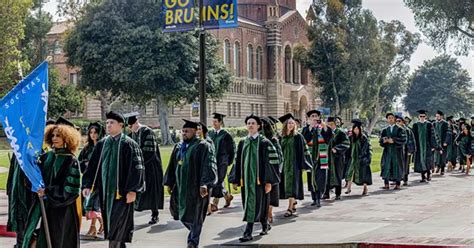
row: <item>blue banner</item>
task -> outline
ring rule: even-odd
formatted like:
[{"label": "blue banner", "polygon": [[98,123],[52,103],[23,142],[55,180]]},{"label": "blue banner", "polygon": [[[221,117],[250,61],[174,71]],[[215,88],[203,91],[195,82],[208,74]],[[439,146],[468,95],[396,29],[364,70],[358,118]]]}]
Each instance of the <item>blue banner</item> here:
[{"label": "blue banner", "polygon": [[0,119],[6,135],[21,168],[32,184],[32,191],[36,193],[39,188],[44,188],[44,182],[39,168],[36,163],[39,155],[41,154],[43,141],[46,118],[48,102],[48,65],[46,61],[39,65],[36,69],[19,83],[4,97],[0,101]]},{"label": "blue banner", "polygon": [[[164,25],[163,30],[165,32],[181,32],[193,30],[197,27],[199,22],[198,17],[197,2],[194,0],[162,0]],[[203,0],[202,14],[201,15],[203,22],[204,29],[212,29],[233,28],[238,26],[237,4],[237,0]]]}]

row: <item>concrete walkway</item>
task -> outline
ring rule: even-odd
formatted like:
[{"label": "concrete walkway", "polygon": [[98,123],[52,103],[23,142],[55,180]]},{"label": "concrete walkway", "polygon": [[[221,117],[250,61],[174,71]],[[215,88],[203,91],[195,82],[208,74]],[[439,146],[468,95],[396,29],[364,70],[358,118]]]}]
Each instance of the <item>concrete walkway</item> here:
[{"label": "concrete walkway", "polygon": [[[370,196],[361,197],[362,187],[353,186],[352,195],[344,195],[341,201],[325,201],[320,209],[310,206],[310,198],[307,194],[305,200],[299,202],[296,216],[288,218],[283,217],[287,204],[285,200],[280,201],[280,207],[274,211],[275,216],[271,232],[267,236],[259,237],[260,225],[255,226],[254,241],[244,244],[268,247],[284,247],[290,245],[294,247],[357,247],[358,243],[373,244],[377,247],[381,244],[442,245],[461,246],[474,246],[474,176],[467,176],[454,171],[442,177],[435,175],[430,184],[419,184],[419,174],[412,173],[410,185],[398,191],[380,189],[383,183],[378,174],[373,174],[374,184],[369,187]],[[131,247],[186,247],[187,231],[181,223],[171,219],[167,208],[160,213],[160,222],[152,226],[148,226],[149,213],[136,213],[136,230]],[[229,209],[225,209],[214,214],[206,219],[201,237],[201,247],[237,246],[242,245],[238,240],[243,232],[242,211],[239,195]],[[0,200],[0,225],[6,224],[7,204],[5,195],[3,190]],[[82,240],[81,247],[108,247],[106,241],[90,241]],[[14,238],[0,238],[0,247],[11,247],[14,243]],[[86,233],[89,222],[83,221],[82,233]]]}]

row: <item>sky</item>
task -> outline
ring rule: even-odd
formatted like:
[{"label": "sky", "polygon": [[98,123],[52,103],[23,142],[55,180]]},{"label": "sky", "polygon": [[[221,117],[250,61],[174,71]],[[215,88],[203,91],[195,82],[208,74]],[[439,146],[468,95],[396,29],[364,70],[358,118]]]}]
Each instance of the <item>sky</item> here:
[{"label": "sky", "polygon": [[[403,0],[363,0],[363,7],[372,11],[375,17],[379,20],[389,21],[397,19],[401,21],[410,32],[420,32],[415,25],[414,16],[411,10],[404,5]],[[426,43],[422,42],[412,56],[410,63],[409,62],[411,71],[415,71],[418,66],[422,65],[424,60],[429,60],[440,54],[440,53],[436,51]],[[471,54],[467,56],[456,56],[453,54],[450,55],[457,58],[462,67],[467,70],[472,78],[474,78],[474,52],[471,52]],[[306,12],[312,0],[297,0],[297,8],[303,17],[306,17]],[[55,16],[56,10],[56,5],[59,0],[48,0],[44,7],[46,10]]]},{"label": "sky", "polygon": [[[362,0],[363,8],[369,9],[378,20],[388,21],[397,20],[401,21],[410,32],[416,32],[421,33],[415,25],[415,22],[413,12],[409,8],[404,5],[403,0]],[[436,51],[424,41],[423,41],[412,56],[410,62],[410,70],[413,71],[418,67],[422,65],[423,61],[432,59],[441,54]],[[456,57],[461,66],[469,72],[471,78],[474,78],[474,52],[472,52],[467,56],[456,56],[453,54],[449,54]],[[297,8],[304,18],[306,12],[312,0],[297,0]],[[426,39],[422,34],[422,40]]]}]

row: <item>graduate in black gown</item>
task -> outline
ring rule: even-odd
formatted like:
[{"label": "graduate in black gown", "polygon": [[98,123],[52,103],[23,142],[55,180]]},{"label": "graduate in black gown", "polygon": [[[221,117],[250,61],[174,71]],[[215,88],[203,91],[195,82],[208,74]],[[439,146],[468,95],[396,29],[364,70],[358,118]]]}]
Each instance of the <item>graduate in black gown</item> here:
[{"label": "graduate in black gown", "polygon": [[401,116],[397,116],[396,123],[398,126],[404,129],[406,137],[407,137],[406,142],[403,148],[403,174],[402,178],[404,187],[408,185],[408,176],[409,176],[411,160],[416,150],[416,146],[414,137],[412,129],[406,124],[407,117],[403,118]]},{"label": "graduate in black gown", "polygon": [[246,117],[245,121],[248,132],[248,136],[241,140],[238,145],[235,163],[229,176],[229,180],[234,186],[234,188],[241,187],[242,200],[244,211],[244,220],[247,224],[243,236],[239,239],[242,243],[253,239],[252,235],[254,223],[259,221],[262,225],[262,231],[259,235],[266,235],[271,228],[268,222],[269,194],[273,185],[279,182],[278,174],[275,170],[276,166],[279,162],[278,155],[274,147],[270,141],[258,132],[262,124],[260,118],[252,114]]},{"label": "graduate in black gown", "polygon": [[308,190],[311,192],[312,199],[313,201],[311,205],[314,206],[321,207],[320,200],[325,192],[328,167],[328,144],[332,137],[332,131],[320,118],[321,112],[317,110],[312,110],[306,113],[309,123],[302,130],[302,134],[307,142],[313,161],[313,169],[307,173]]},{"label": "graduate in black gown", "polygon": [[427,120],[427,111],[423,110],[419,110],[419,121],[413,125],[413,132],[415,139],[416,147],[416,151],[414,159],[415,172],[421,173],[422,178],[420,182],[426,182],[431,180],[431,163],[433,151],[439,149],[438,144],[436,140],[434,128],[432,124]]},{"label": "graduate in black gown", "polygon": [[406,137],[406,133],[404,129],[396,125],[396,116],[392,113],[387,113],[386,118],[388,122],[388,126],[382,130],[382,132],[379,141],[380,146],[383,148],[383,152],[381,162],[381,176],[384,181],[384,186],[383,188],[387,190],[390,189],[390,181],[394,181],[396,185],[394,189],[399,190],[401,185],[401,181],[403,176],[404,148],[407,139]]},{"label": "graduate in black gown", "polygon": [[330,199],[330,189],[335,188],[336,200],[340,200],[342,188],[341,184],[343,179],[343,172],[345,164],[345,155],[346,151],[350,146],[350,142],[348,137],[345,132],[336,126],[336,117],[328,117],[327,123],[329,127],[333,132],[332,138],[330,139],[328,148],[329,158],[329,168],[327,180],[325,193],[323,199]]},{"label": "graduate in black gown", "polygon": [[446,118],[446,119],[448,123],[448,127],[450,135],[450,139],[448,141],[448,145],[446,151],[447,155],[448,171],[452,171],[456,165],[457,161],[457,154],[458,150],[457,145],[455,141],[459,133],[459,129],[455,121],[453,116],[450,116]]},{"label": "graduate in black gown", "polygon": [[451,135],[448,122],[444,120],[444,114],[442,111],[438,110],[436,114],[436,120],[434,123],[434,128],[435,132],[440,139],[440,143],[441,149],[434,153],[435,166],[436,170],[435,173],[440,173],[440,175],[444,175],[446,163],[447,163],[447,152],[449,140],[451,139]]},{"label": "graduate in black gown", "polygon": [[[83,206],[84,212],[87,220],[91,220],[91,224],[89,230],[86,235],[90,237],[95,238],[99,235],[103,235],[104,229],[102,215],[100,207],[99,191],[95,189],[87,200],[82,196]],[[88,165],[94,149],[98,141],[103,138],[105,134],[105,130],[100,122],[89,123],[87,134],[87,142],[81,151],[78,158],[80,165],[81,173],[84,173]],[[97,220],[100,225],[99,230],[97,230],[96,225]]]},{"label": "graduate in black gown", "polygon": [[106,115],[107,120],[106,128],[109,135],[97,143],[82,179],[83,189],[83,195],[88,198],[90,194],[96,187],[100,193],[102,215],[105,227],[104,234],[104,238],[109,240],[109,248],[121,248],[126,247],[125,243],[132,241],[134,229],[134,206],[137,195],[143,191],[145,186],[144,177],[145,170],[144,168],[142,151],[136,142],[122,132],[124,127],[125,120],[122,114],[110,110]]},{"label": "graduate in black gown", "polygon": [[350,148],[350,156],[345,158],[348,160],[349,167],[347,172],[346,179],[348,183],[346,194],[350,194],[352,182],[359,186],[363,185],[363,191],[362,196],[366,196],[368,193],[368,185],[372,185],[372,174],[370,166],[371,165],[372,153],[371,147],[370,140],[363,130],[362,125],[362,121],[358,119],[352,120],[353,125],[350,140],[351,143]]},{"label": "graduate in black gown", "polygon": [[281,145],[283,156],[283,169],[281,174],[279,188],[280,186],[280,199],[289,199],[288,207],[284,217],[290,217],[297,211],[295,206],[296,200],[304,200],[303,177],[303,171],[310,171],[312,168],[312,159],[304,138],[297,130],[297,125],[291,112],[279,118],[280,122],[283,123]]},{"label": "graduate in black gown", "polygon": [[208,141],[200,139],[196,134],[199,124],[185,119],[182,131],[183,138],[181,143],[175,145],[170,158],[168,167],[166,171],[164,184],[168,187],[168,190],[171,194],[170,209],[175,220],[180,220],[190,232],[187,238],[187,247],[198,247],[203,224],[205,219],[210,197],[209,190],[217,183],[217,170],[215,157],[213,155],[212,146]]},{"label": "graduate in black gown", "polygon": [[466,175],[468,175],[470,170],[471,164],[471,159],[473,155],[472,146],[473,139],[471,131],[472,127],[469,124],[465,123],[462,126],[462,130],[459,136],[457,137],[456,142],[458,146],[460,157],[459,164],[460,162],[460,167],[462,167],[462,172],[464,173],[465,171]]},{"label": "graduate in black gown", "polygon": [[163,171],[160,152],[156,136],[153,130],[147,126],[140,123],[138,118],[139,114],[138,112],[134,112],[125,115],[130,131],[129,135],[140,147],[143,155],[145,171],[145,191],[141,193],[137,196],[137,200],[135,204],[135,210],[137,211],[152,210],[151,218],[148,224],[156,224],[158,221],[159,209],[163,209],[164,201]]},{"label": "graduate in black gown", "polygon": [[[223,128],[225,115],[218,113],[213,113],[212,125],[214,129],[209,132],[209,136],[212,140],[214,144],[216,160],[217,160],[218,181],[215,187],[212,191],[211,197],[215,197],[214,198],[210,206],[211,211],[214,212],[218,210],[218,204],[220,198],[225,198],[225,203],[224,208],[229,207],[233,198],[232,194],[226,190],[225,179],[229,166],[233,164],[234,159],[235,155],[235,144],[233,139],[229,132]],[[230,191],[230,184],[229,189]]]},{"label": "graduate in black gown", "polygon": [[[44,197],[45,208],[52,247],[79,247],[80,219],[82,215],[80,199],[80,175],[79,162],[74,154],[77,150],[79,146],[81,138],[80,134],[75,128],[73,124],[63,118],[59,118],[54,125],[48,125],[45,131],[44,142],[54,149],[46,153],[41,156],[38,163],[45,185],[45,189],[39,189],[37,193],[39,197]],[[44,224],[42,221],[39,229],[36,229],[41,219],[41,208],[39,200],[36,196],[30,209],[24,235],[23,248],[35,247],[42,248],[46,248],[47,244]]]},{"label": "graduate in black gown", "polygon": [[[261,119],[262,123],[261,134],[266,138],[271,141],[277,153],[279,162],[278,164],[274,164],[274,169],[276,173],[277,171],[277,176],[280,177],[283,167],[283,155],[281,146],[276,134],[274,127],[275,123],[269,118],[265,117]],[[273,222],[273,207],[279,207],[280,193],[278,184],[274,184],[276,185],[272,185],[272,189],[270,192],[270,200],[268,214],[268,222],[271,223]]]}]

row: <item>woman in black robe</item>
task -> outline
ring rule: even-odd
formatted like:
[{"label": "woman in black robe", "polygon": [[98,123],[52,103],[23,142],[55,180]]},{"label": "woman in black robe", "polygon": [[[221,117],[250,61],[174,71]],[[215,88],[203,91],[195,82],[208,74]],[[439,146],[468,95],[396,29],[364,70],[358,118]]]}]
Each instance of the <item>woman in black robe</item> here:
[{"label": "woman in black robe", "polygon": [[303,170],[311,170],[312,166],[312,160],[304,138],[301,134],[297,132],[296,123],[292,114],[286,114],[278,119],[283,123],[281,147],[283,155],[283,169],[281,174],[280,189],[280,199],[289,199],[288,208],[284,216],[289,217],[293,215],[296,211],[295,204],[296,200],[304,200],[303,183],[303,177],[302,179]]},{"label": "woman in black robe", "polygon": [[[277,174],[278,178],[280,178],[280,175],[283,168],[283,155],[281,147],[278,139],[275,135],[275,131],[273,127],[275,124],[271,119],[267,118],[262,118],[263,127],[261,131],[264,136],[269,140],[270,140],[273,145],[274,146],[278,156],[279,163],[274,165],[274,170]],[[270,192],[270,200],[268,214],[268,222],[271,223],[273,222],[273,207],[278,207],[279,205],[280,194],[279,187],[276,183],[272,188]]]},{"label": "woman in black robe", "polygon": [[351,193],[351,187],[353,181],[358,186],[362,185],[364,186],[362,195],[364,196],[368,194],[368,185],[372,185],[372,174],[370,166],[372,154],[371,153],[371,146],[370,141],[367,136],[363,131],[362,127],[362,123],[359,119],[352,120],[353,125],[350,140],[350,149],[349,157],[345,158],[350,162],[348,162],[349,166],[346,177],[346,180],[348,183],[347,191],[344,193],[348,194]]},{"label": "woman in black robe", "polygon": [[[74,154],[79,146],[81,137],[79,132],[75,129],[71,123],[64,119],[60,118],[55,125],[50,125],[46,128],[45,135],[45,143],[51,146],[53,150],[48,152],[40,157],[39,164],[46,188],[38,190],[38,196],[42,197],[46,196],[44,200],[47,219],[52,247],[66,247],[70,248],[79,247],[79,235],[81,210],[79,194],[80,190],[80,176],[79,163]],[[22,248],[36,247],[40,248],[47,247],[46,237],[43,224],[42,222],[39,229],[36,229],[41,217],[41,209],[39,199],[36,198],[30,210],[26,227],[24,240]]]},{"label": "woman in black robe", "polygon": [[[83,207],[84,208],[83,212],[88,220],[91,220],[91,224],[89,230],[86,235],[94,238],[98,235],[102,235],[104,231],[102,215],[101,214],[99,194],[97,190],[93,191],[90,197],[86,198],[82,197]],[[88,165],[93,152],[94,148],[98,141],[104,137],[105,131],[103,127],[99,122],[89,124],[87,136],[87,143],[81,151],[78,158],[80,165],[81,173],[84,173]],[[96,224],[97,220],[100,224],[99,230],[96,229]]]}]

